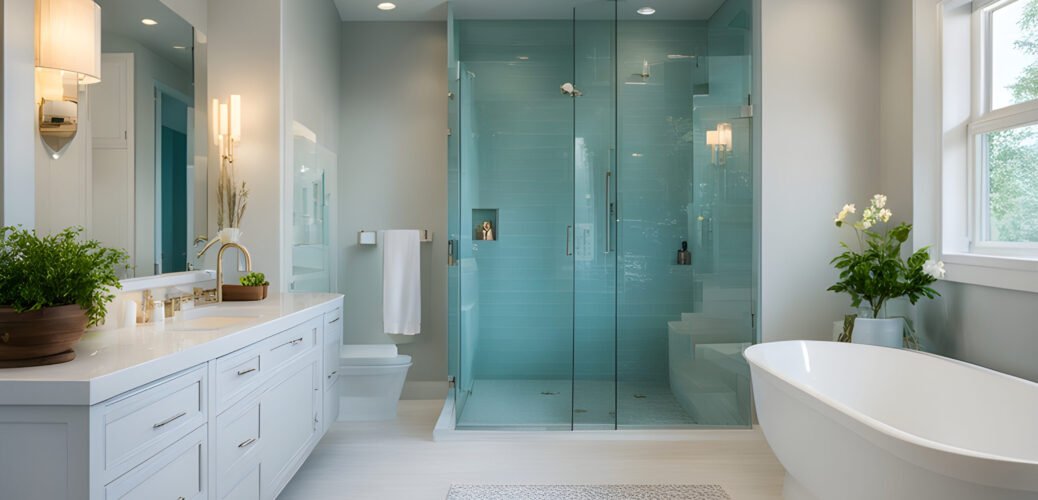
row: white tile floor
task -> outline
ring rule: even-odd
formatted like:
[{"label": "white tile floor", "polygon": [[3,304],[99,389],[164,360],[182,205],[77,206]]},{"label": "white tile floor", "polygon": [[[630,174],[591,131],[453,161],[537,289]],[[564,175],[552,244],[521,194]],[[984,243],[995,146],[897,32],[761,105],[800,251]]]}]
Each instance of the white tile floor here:
[{"label": "white tile floor", "polygon": [[541,436],[530,439],[432,441],[432,431],[443,401],[402,401],[397,421],[369,423],[336,423],[280,497],[285,500],[313,500],[336,499],[365,500],[426,499],[444,500],[451,484],[719,484],[736,500],[780,499],[784,471],[759,433],[743,439],[717,440],[552,439]]}]

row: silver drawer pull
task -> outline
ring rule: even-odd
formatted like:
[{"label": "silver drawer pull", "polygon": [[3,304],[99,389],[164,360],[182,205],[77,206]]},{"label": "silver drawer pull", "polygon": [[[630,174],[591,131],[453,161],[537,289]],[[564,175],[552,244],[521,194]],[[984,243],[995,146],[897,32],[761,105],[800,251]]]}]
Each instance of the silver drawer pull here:
[{"label": "silver drawer pull", "polygon": [[187,415],[187,412],[181,412],[181,413],[155,424],[153,424],[153,429],[158,429],[165,426],[174,421],[178,419]]},{"label": "silver drawer pull", "polygon": [[275,349],[290,345],[293,346],[297,345],[303,342],[305,340],[301,337],[299,338],[298,338],[282,344],[274,348]]},{"label": "silver drawer pull", "polygon": [[246,369],[237,371],[237,375],[240,376],[245,375],[249,373],[257,371],[257,368],[253,367]]},{"label": "silver drawer pull", "polygon": [[331,378],[337,374],[337,369],[336,371],[333,371],[326,377],[330,379]]},{"label": "silver drawer pull", "polygon": [[336,317],[336,318],[328,322],[328,324],[333,324],[338,322],[341,318],[342,317]]},{"label": "silver drawer pull", "polygon": [[247,447],[251,445],[257,441],[256,438],[249,438],[238,445],[238,448],[243,448]]}]

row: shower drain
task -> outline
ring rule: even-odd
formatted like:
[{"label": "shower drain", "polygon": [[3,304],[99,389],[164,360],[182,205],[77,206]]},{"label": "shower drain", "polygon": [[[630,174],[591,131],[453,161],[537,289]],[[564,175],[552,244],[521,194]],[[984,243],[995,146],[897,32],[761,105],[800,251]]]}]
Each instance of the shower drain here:
[{"label": "shower drain", "polygon": [[635,394],[632,396],[636,399],[645,399],[648,397],[645,395],[639,394]]},{"label": "shower drain", "polygon": [[541,395],[548,396],[552,396],[561,394],[559,392],[543,391],[542,390]]}]

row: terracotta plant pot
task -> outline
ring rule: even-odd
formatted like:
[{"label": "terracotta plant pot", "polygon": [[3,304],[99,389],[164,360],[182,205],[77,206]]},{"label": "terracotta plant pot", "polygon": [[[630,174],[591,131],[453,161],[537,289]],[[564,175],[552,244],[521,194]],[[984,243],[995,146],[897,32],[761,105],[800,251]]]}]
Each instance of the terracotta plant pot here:
[{"label": "terracotta plant pot", "polygon": [[269,285],[255,286],[230,285],[226,284],[223,287],[223,301],[257,301],[267,298]]},{"label": "terracotta plant pot", "polygon": [[36,311],[17,313],[12,307],[0,307],[0,368],[39,366],[67,362],[75,358],[75,353],[72,349],[84,335],[88,321],[87,313],[78,304],[46,308]]}]

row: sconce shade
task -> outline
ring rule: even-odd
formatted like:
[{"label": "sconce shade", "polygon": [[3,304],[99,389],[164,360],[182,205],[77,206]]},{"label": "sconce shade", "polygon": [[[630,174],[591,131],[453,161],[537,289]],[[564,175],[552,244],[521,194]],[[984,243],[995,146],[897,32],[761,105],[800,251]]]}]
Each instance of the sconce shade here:
[{"label": "sconce shade", "polygon": [[65,71],[77,74],[81,84],[90,84],[99,82],[101,77],[101,9],[93,0],[36,0],[36,22],[35,67]]},{"label": "sconce shade", "polygon": [[710,130],[706,132],[706,142],[708,146],[715,146],[715,147],[720,145],[719,135],[718,131],[714,130]]}]

